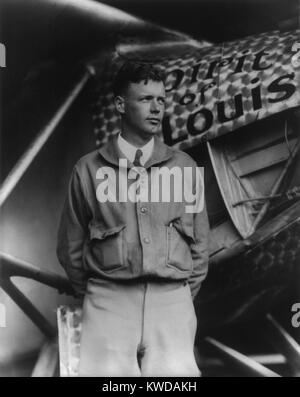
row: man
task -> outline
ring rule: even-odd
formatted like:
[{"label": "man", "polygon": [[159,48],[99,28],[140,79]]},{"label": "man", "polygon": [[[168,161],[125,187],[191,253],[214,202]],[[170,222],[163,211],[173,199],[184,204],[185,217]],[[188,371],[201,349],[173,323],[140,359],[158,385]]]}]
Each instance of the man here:
[{"label": "man", "polygon": [[[165,108],[165,89],[161,72],[153,66],[145,64],[125,63],[115,78],[115,106],[121,117],[121,132],[112,138],[107,145],[81,158],[74,167],[67,198],[63,212],[58,237],[58,257],[77,293],[84,296],[79,375],[84,376],[199,376],[199,370],[196,364],[193,351],[197,322],[192,300],[196,295],[207,272],[208,257],[207,238],[209,229],[203,197],[203,183],[195,163],[187,154],[173,149],[162,143],[158,137]],[[196,205],[192,207],[185,197],[195,191]],[[182,175],[185,180],[180,184]]]}]

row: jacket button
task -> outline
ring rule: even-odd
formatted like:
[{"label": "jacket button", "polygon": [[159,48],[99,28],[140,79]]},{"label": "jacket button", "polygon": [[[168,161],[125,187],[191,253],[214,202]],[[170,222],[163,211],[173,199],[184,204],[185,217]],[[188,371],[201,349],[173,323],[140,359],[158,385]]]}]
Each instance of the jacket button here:
[{"label": "jacket button", "polygon": [[146,237],[145,236],[144,241],[146,244],[150,243],[150,239]]},{"label": "jacket button", "polygon": [[147,208],[146,207],[142,207],[141,210],[142,213],[146,213],[147,212]]}]

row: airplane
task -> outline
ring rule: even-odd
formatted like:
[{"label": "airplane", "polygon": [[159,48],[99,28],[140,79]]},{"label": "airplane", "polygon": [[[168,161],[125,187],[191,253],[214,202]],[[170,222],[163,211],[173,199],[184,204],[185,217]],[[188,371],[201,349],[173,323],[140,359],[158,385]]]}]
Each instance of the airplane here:
[{"label": "airplane", "polygon": [[[214,338],[215,331],[246,321],[258,321],[281,354],[272,359],[291,365],[291,374],[298,376],[300,372],[300,348],[296,338],[288,332],[269,314],[293,288],[292,300],[299,297],[299,233],[300,229],[299,146],[299,66],[294,66],[292,60],[297,53],[292,47],[299,39],[298,24],[281,31],[271,31],[215,44],[207,40],[195,40],[186,34],[148,22],[105,4],[89,0],[45,0],[26,3],[3,1],[1,14],[7,16],[3,39],[6,49],[6,67],[1,69],[1,83],[5,99],[3,106],[2,143],[6,149],[2,154],[0,200],[3,216],[3,241],[1,245],[0,284],[9,306],[8,296],[21,308],[46,338],[32,372],[32,376],[53,375],[57,368],[57,328],[42,313],[31,300],[47,297],[52,308],[66,302],[58,311],[58,325],[61,336],[66,328],[74,336],[73,349],[78,348],[80,327],[80,308],[67,309],[75,300],[56,296],[58,292],[72,295],[72,289],[58,267],[55,257],[55,232],[71,167],[79,156],[104,144],[110,135],[118,131],[118,119],[113,107],[111,89],[112,76],[125,59],[158,63],[166,73],[167,102],[161,137],[166,143],[189,153],[205,170],[206,198],[211,230],[209,275],[196,299],[195,306],[199,320],[196,346],[209,345],[224,362],[229,362],[248,374],[262,376],[279,376],[267,367],[268,357],[253,358]],[[68,357],[66,341],[59,340],[61,373],[76,373],[76,355]],[[9,23],[13,17],[19,25],[18,35],[22,34],[22,52],[15,42],[14,30]],[[11,277],[22,277],[41,283],[35,293],[31,283],[13,284]]]}]

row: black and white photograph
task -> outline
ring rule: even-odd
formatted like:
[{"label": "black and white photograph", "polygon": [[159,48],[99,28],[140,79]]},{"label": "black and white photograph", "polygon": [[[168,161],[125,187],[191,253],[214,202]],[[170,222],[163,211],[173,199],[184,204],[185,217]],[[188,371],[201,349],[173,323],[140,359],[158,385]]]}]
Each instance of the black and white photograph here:
[{"label": "black and white photograph", "polygon": [[300,0],[0,0],[0,378],[100,378],[99,391],[122,391],[133,395],[139,391],[199,391],[201,379],[219,377],[300,377]]}]

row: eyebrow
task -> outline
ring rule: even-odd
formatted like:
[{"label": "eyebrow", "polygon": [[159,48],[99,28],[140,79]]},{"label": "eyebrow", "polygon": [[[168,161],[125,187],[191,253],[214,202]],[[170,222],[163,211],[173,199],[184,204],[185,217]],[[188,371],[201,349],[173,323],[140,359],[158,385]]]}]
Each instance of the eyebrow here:
[{"label": "eyebrow", "polygon": [[[156,96],[149,94],[143,94],[139,95],[139,98],[153,98]],[[166,99],[166,96],[163,96],[161,95],[156,98],[160,99]]]}]

